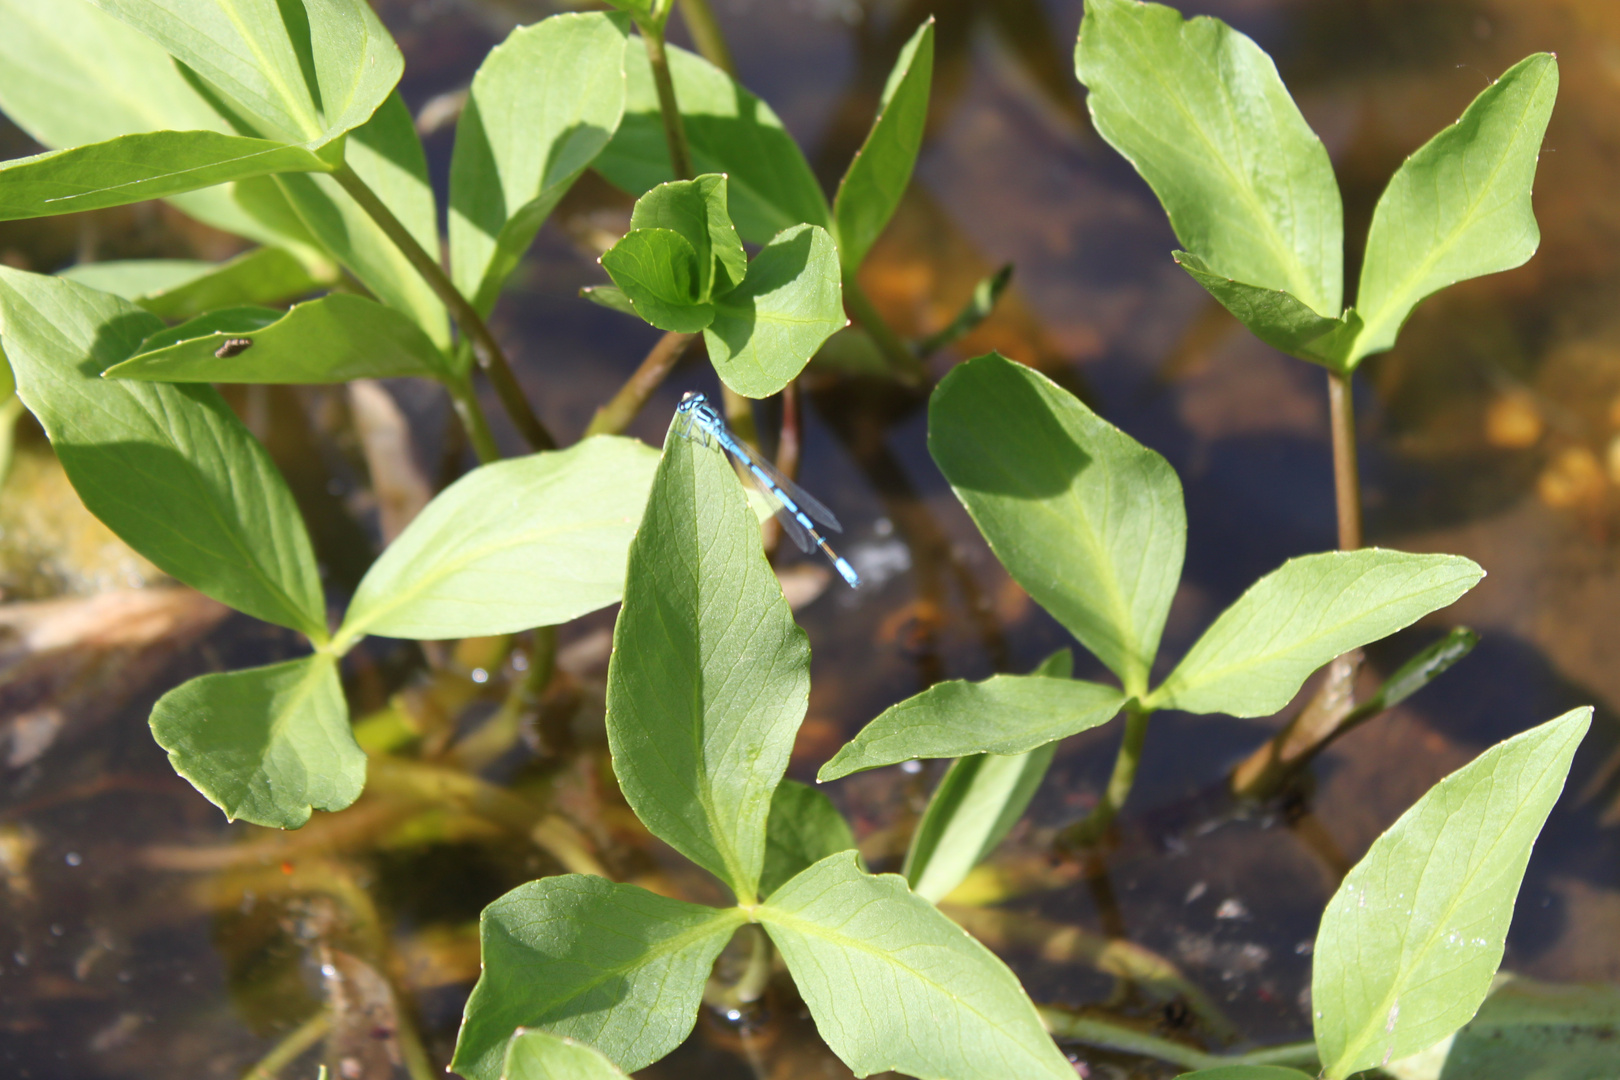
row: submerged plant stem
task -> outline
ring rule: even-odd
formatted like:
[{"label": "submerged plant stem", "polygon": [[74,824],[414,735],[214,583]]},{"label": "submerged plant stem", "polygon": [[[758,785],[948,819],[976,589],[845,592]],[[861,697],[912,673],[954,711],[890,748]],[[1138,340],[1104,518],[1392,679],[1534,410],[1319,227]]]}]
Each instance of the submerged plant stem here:
[{"label": "submerged plant stem", "polygon": [[330,174],[384,232],[442,302],[471,344],[474,356],[489,378],[513,422],[530,446],[536,450],[556,449],[558,444],[530,407],[503,352],[484,319],[454,285],[438,262],[426,251],[369,186],[345,164]]},{"label": "submerged plant stem", "polygon": [[655,27],[638,23],[644,40],[659,100],[664,129],[670,155],[672,171],[676,180],[691,180],[695,175],[666,51],[662,26]]},{"label": "submerged plant stem", "polygon": [[306,1052],[330,1031],[332,1024],[332,1016],[329,1009],[323,1008],[290,1032],[258,1062],[243,1075],[243,1080],[275,1080],[283,1070]]},{"label": "submerged plant stem", "polygon": [[585,432],[585,437],[602,434],[622,434],[651,396],[664,381],[696,335],[671,331],[662,336],[628,380],[607,403],[599,408]]},{"label": "submerged plant stem", "polygon": [[1314,1041],[1288,1044],[1236,1055],[1213,1054],[1129,1027],[1094,1018],[1074,1015],[1064,1010],[1048,1007],[1037,1007],[1042,1021],[1054,1037],[1127,1053],[1156,1058],[1189,1069],[1261,1065],[1319,1067],[1319,1057]]},{"label": "submerged plant stem", "polygon": [[1339,545],[1340,550],[1355,550],[1363,545],[1363,522],[1353,397],[1352,376],[1329,371],[1328,379]]},{"label": "submerged plant stem", "polygon": [[855,320],[860,323],[888,361],[896,377],[909,385],[920,386],[927,381],[926,369],[913,351],[888,325],[864,291],[853,272],[846,272],[843,279],[843,294],[846,307]]},{"label": "submerged plant stem", "polygon": [[1125,732],[1109,782],[1100,801],[1085,818],[1064,832],[1062,839],[1066,844],[1079,847],[1094,845],[1109,828],[1129,795],[1139,766],[1151,711],[1133,702],[1127,706]]},{"label": "submerged plant stem", "polygon": [[555,669],[556,627],[543,627],[534,630],[527,671],[514,681],[497,712],[485,723],[454,746],[453,752],[457,761],[471,771],[478,771],[501,757],[516,744],[521,735],[524,718],[534,713]]}]

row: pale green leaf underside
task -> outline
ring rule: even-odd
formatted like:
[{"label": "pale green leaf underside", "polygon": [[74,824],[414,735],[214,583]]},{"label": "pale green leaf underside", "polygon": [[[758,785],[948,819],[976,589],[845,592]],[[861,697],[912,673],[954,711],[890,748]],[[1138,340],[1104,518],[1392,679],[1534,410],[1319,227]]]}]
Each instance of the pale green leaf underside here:
[{"label": "pale green leaf underside", "polygon": [[629,232],[601,257],[601,264],[641,318],[657,328],[670,332],[696,333],[714,321],[714,304],[699,299],[698,284],[700,276],[698,255],[686,238],[673,230],[662,228],[643,228]]},{"label": "pale green leaf underside", "polygon": [[500,1080],[629,1080],[606,1056],[586,1044],[540,1031],[520,1031],[509,1044]]},{"label": "pale green leaf underside", "polygon": [[1620,1052],[1615,1045],[1615,1032],[1620,1029],[1620,989],[1611,985],[1560,985],[1499,973],[1492,990],[1473,1019],[1451,1037],[1416,1055],[1391,1062],[1383,1069],[1397,1080],[1473,1080],[1495,1076],[1544,1080],[1584,1080],[1616,1074],[1620,1067]]},{"label": "pale green leaf underside", "polygon": [[1558,63],[1550,53],[1537,53],[1518,63],[1478,96],[1457,122],[1439,133],[1403,163],[1375,207],[1356,303],[1367,323],[1350,358],[1352,365],[1367,355],[1392,348],[1400,328],[1419,301],[1455,282],[1520,266],[1538,249],[1540,236],[1530,197],[1541,144],[1558,90]]},{"label": "pale green leaf underside", "polygon": [[1363,324],[1359,315],[1351,308],[1338,318],[1318,314],[1290,293],[1257,287],[1213,273],[1201,258],[1186,252],[1174,252],[1174,260],[1261,340],[1290,355],[1321,364],[1332,371],[1346,371],[1346,359]]},{"label": "pale green leaf underside", "polygon": [[572,447],[483,466],[466,475],[431,501],[371,567],[357,590],[337,639],[345,645],[365,634],[427,640],[492,635],[560,623],[617,601],[623,591],[626,553],[644,508],[658,455],[636,439],[598,435]]},{"label": "pale green leaf underside", "polygon": [[[443,356],[415,323],[396,310],[357,295],[339,293],[292,307],[281,319],[262,327],[225,328],[153,351],[144,351],[107,370],[107,378],[169,382],[197,382],[254,384],[315,384],[345,382],[352,379],[412,376],[442,378],[445,374]],[[252,343],[234,357],[218,355],[227,341]]]},{"label": "pale green leaf underside", "polygon": [[1574,753],[1590,725],[1592,709],[1584,706],[1493,747],[1437,784],[1384,833],[1348,875],[1326,908],[1314,950],[1312,996],[1316,1040],[1330,1080],[1426,1049],[1470,1020],[1486,996],[1501,959],[1514,904],[1533,844],[1563,787]]},{"label": "pale green leaf underside", "polygon": [[856,271],[898,206],[911,177],[922,141],[928,113],[934,54],[934,21],[930,16],[902,48],[881,95],[878,114],[864,142],[844,174],[836,194],[833,211],[842,262],[849,274]]},{"label": "pale green leaf underside", "polygon": [[331,286],[334,281],[315,277],[302,261],[283,249],[265,246],[220,263],[192,260],[119,260],[75,265],[60,275],[90,287],[121,296],[166,319],[186,319],[216,308],[247,304],[273,304]]},{"label": "pale green leaf underside", "polygon": [[0,330],[25,403],[41,423],[84,505],[132,547],[174,577],[248,614],[304,632],[319,642],[327,638],[324,598],[310,542],[290,492],[268,454],[211,387],[137,383],[102,379],[101,370],[132,355],[145,337],[164,328],[160,319],[123,300],[64,279],[0,268]]},{"label": "pale green leaf underside", "polygon": [[980,753],[1020,754],[1109,721],[1123,706],[1128,697],[1117,688],[1079,680],[1038,676],[997,675],[977,683],[958,679],[940,683],[884,711],[848,743],[817,774],[824,782],[856,772],[918,758],[948,758]]},{"label": "pale green leaf underside", "polygon": [[285,4],[278,0],[93,0],[99,8],[145,34],[197,74],[265,137],[318,148],[365,122],[393,89],[403,72],[403,57],[366,0],[325,0],[318,4]]},{"label": "pale green leaf underside", "polygon": [[1074,1069],[1052,1043],[1018,981],[1000,960],[910,889],[898,875],[869,876],[859,868],[855,852],[845,852],[817,862],[771,896],[755,913],[781,952],[824,1041],[860,1078],[889,1069],[926,1080],[974,1080],[1007,1077],[1073,1080]]},{"label": "pale green leaf underside", "polygon": [[855,848],[855,841],[848,822],[821,790],[784,778],[773,795],[768,823],[764,866],[759,885],[759,895],[768,897],[778,888],[809,866],[832,854]]},{"label": "pale green leaf underside", "polygon": [[[901,873],[916,893],[935,904],[949,894],[992,851],[1017,823],[1044,777],[1057,748],[1056,740],[1022,754],[975,754],[957,759],[940,781],[914,830]],[[1072,652],[1063,648],[1049,657],[1032,674],[1053,679],[1069,679],[1072,672]]]},{"label": "pale green leaf underside", "polygon": [[744,918],[738,909],[719,910],[659,896],[634,886],[614,884],[598,877],[571,874],[534,880],[502,896],[484,910],[481,920],[483,972],[469,999],[451,1068],[466,1080],[499,1080],[509,1039],[518,1027],[535,1028],[589,1044],[630,1073],[668,1054],[690,1034],[713,962]]},{"label": "pale green leaf underside", "polygon": [[1310,673],[1340,654],[1382,638],[1455,601],[1485,575],[1480,566],[1461,556],[1411,554],[1373,548],[1317,554],[1293,559],[1252,586],[1217,619],[1147,702],[1150,707],[1247,717],[1270,715],[1288,703]]},{"label": "pale green leaf underside", "polygon": [[316,654],[277,665],[198,677],[165,694],[154,707],[150,722],[154,740],[165,750],[174,769],[230,818],[276,828],[298,828],[308,821],[313,809],[340,810],[354,802],[364,786],[368,761],[353,736],[334,656]]},{"label": "pale green leaf underside", "polygon": [[475,75],[457,131],[451,166],[449,233],[453,281],[485,315],[492,310],[502,286],[561,197],[608,142],[621,120],[625,97],[624,61],[627,30],[622,16],[563,13],[517,29],[491,51]]},{"label": "pale green leaf underside", "polygon": [[745,397],[762,398],[777,393],[800,372],[830,335],[849,324],[844,312],[838,250],[830,235],[818,226],[806,224],[787,229],[772,239],[749,264],[744,281],[715,301],[713,319],[704,329],[704,337],[714,369],[727,386]]},{"label": "pale green leaf underside", "polygon": [[1087,104],[1100,134],[1134,165],[1159,198],[1183,247],[1203,258],[1214,273],[1264,289],[1287,291],[1318,313],[1339,313],[1343,298],[1342,205],[1327,151],[1303,119],[1269,57],[1254,42],[1217,19],[1200,17],[1185,21],[1174,8],[1125,0],[1088,0],[1076,49],[1076,73],[1089,90]]},{"label": "pale green leaf underside", "polygon": [[1180,483],[1168,462],[1100,418],[1068,392],[1040,374],[994,353],[956,367],[936,388],[929,409],[929,451],[1011,577],[1121,679],[1129,693],[1143,693],[1182,567],[1186,526]]},{"label": "pale green leaf underside", "polygon": [[[673,45],[666,50],[696,173],[726,173],[731,216],[743,240],[762,245],[782,230],[804,222],[829,228],[831,221],[826,199],[800,148],[770,107],[707,61]],[[624,118],[616,134],[593,164],[609,181],[636,196],[673,178],[655,87],[644,49],[637,44],[626,50],[627,97]]]},{"label": "pale green leaf underside", "polygon": [[623,604],[616,624],[607,693],[607,732],[616,774],[629,804],[653,833],[725,882],[744,903],[754,899],[762,869],[769,808],[809,700],[809,650],[762,550],[758,523],[723,452],[682,437],[672,426],[641,524],[630,549]]}]

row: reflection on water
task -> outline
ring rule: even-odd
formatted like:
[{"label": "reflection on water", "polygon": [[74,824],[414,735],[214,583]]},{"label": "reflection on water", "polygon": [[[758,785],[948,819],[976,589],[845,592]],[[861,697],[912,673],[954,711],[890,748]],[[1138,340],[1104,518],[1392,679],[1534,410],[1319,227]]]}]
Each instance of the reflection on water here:
[{"label": "reflection on water", "polygon": [[[1620,706],[1620,197],[1620,8],[1610,0],[1226,0],[1189,6],[1228,19],[1268,48],[1332,153],[1344,190],[1352,272],[1377,193],[1402,157],[1458,114],[1490,77],[1533,49],[1559,53],[1563,87],[1537,180],[1542,252],[1525,268],[1457,287],[1419,309],[1394,353],[1367,362],[1359,390],[1371,541],[1471,556],[1491,575],[1453,609],[1370,651],[1370,681],[1459,621],[1485,635],[1475,655],[1406,706],[1334,745],[1294,803],[1242,814],[1206,794],[1273,723],[1165,715],[1155,722],[1140,783],[1105,866],[1052,862],[1048,838],[1096,800],[1118,735],[1109,727],[1066,743],[1026,825],[957,900],[1006,903],[956,912],[1016,967],[1038,1001],[1101,1008],[1169,1038],[1270,1042],[1308,1037],[1309,941],[1341,872],[1425,788],[1493,741],[1590,700],[1599,719],[1526,877],[1506,963],[1544,980],[1620,980],[1620,771],[1614,718]],[[444,756],[458,727],[499,715],[529,656],[476,641],[434,654],[442,674],[426,682],[415,646],[367,644],[344,674],[368,746],[413,748],[429,763],[418,770],[377,768],[363,801],[292,834],[228,825],[169,769],[143,722],[156,695],[194,673],[293,656],[291,637],[176,591],[129,591],[162,579],[72,508],[36,432],[23,431],[23,454],[0,511],[0,761],[0,1062],[22,1077],[237,1077],[256,1063],[308,1077],[323,1045],[363,1076],[438,1072],[477,964],[475,917],[483,903],[530,876],[593,867],[665,892],[717,900],[716,886],[645,838],[614,791],[601,742],[609,612],[562,630],[558,674],[526,710],[525,751],[501,756],[474,782]],[[939,17],[934,109],[917,180],[864,274],[868,291],[901,330],[920,335],[944,326],[982,276],[1010,260],[1018,273],[996,316],[933,366],[995,347],[1056,377],[1175,465],[1186,484],[1191,532],[1187,570],[1165,637],[1173,658],[1242,587],[1289,556],[1331,546],[1334,534],[1322,375],[1257,343],[1169,261],[1173,238],[1153,197],[1125,163],[1090,132],[1070,64],[1077,0],[717,1],[745,82],[770,100],[830,182],[862,138],[894,52],[925,14]],[[851,595],[794,566],[790,581],[815,648],[814,692],[791,768],[802,779],[879,710],[936,679],[1025,670],[1068,639],[1000,570],[926,456],[924,399],[877,385],[810,379],[804,481],[835,505],[875,587]],[[448,411],[436,395],[402,383],[391,399],[279,389],[235,402],[275,452],[311,522],[336,605],[365,568],[386,511],[442,474]],[[629,199],[587,181],[543,234],[495,319],[548,426],[575,435],[658,335],[573,297],[600,277],[595,250],[626,226]],[[550,10],[531,0],[378,0],[409,57],[406,100],[444,113],[486,49],[512,25]],[[79,258],[227,255],[231,243],[158,206],[0,226],[0,258],[45,271]],[[781,985],[756,1016],[706,1015],[690,1044],[645,1076],[845,1076]],[[893,869],[934,775],[890,769],[835,785],[874,866]],[[714,389],[705,367],[688,359],[632,429],[656,442],[682,389]],[[413,438],[419,468],[385,476],[376,446],[356,442],[354,419],[374,438]],[[1155,1064],[1082,1050],[1089,1076],[1169,1076]],[[426,140],[442,189],[453,128],[443,123]],[[11,130],[0,138],[7,157],[30,148]]]}]

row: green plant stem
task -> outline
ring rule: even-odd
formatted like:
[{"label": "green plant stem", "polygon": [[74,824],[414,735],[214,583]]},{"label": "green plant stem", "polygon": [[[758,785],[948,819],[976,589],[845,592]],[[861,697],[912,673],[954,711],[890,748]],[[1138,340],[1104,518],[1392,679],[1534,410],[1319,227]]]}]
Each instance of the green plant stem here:
[{"label": "green plant stem", "polygon": [[1129,795],[1139,766],[1149,720],[1153,711],[1133,702],[1126,709],[1126,723],[1124,735],[1109,782],[1100,801],[1084,819],[1064,832],[1063,842],[1079,847],[1094,845],[1109,828]]},{"label": "green plant stem", "polygon": [[1282,1045],[1237,1055],[1211,1054],[1186,1045],[1123,1026],[1092,1018],[1077,1016],[1056,1008],[1037,1007],[1042,1020],[1052,1036],[1112,1050],[1151,1057],[1190,1069],[1202,1069],[1226,1066],[1301,1066],[1307,1068],[1319,1068],[1319,1058],[1314,1042],[1304,1042]]},{"label": "green plant stem", "polygon": [[742,974],[736,983],[725,996],[725,1004],[745,1005],[754,1003],[764,996],[772,973],[774,951],[770,938],[758,924],[749,923],[738,930],[749,938],[749,958]]},{"label": "green plant stem", "polygon": [[1339,541],[1340,550],[1355,550],[1363,545],[1363,520],[1351,375],[1328,372],[1329,396]]},{"label": "green plant stem", "polygon": [[330,175],[365,211],[390,239],[446,307],[466,338],[470,340],[474,356],[490,380],[514,424],[531,447],[536,450],[554,450],[559,445],[530,407],[503,352],[484,319],[454,285],[438,262],[429,255],[368,185],[348,165],[342,165]]},{"label": "green plant stem", "polygon": [[470,379],[465,376],[445,382],[450,395],[453,405],[480,463],[486,464],[500,460],[501,455],[485,415],[478,401]]},{"label": "green plant stem", "polygon": [[0,406],[0,487],[3,487],[9,475],[14,457],[15,449],[16,427],[24,409],[22,401],[13,393]]},{"label": "green plant stem", "polygon": [[243,1080],[277,1080],[281,1071],[307,1051],[330,1031],[333,1017],[328,1009],[323,1008],[288,1034],[262,1058],[243,1075]]},{"label": "green plant stem", "polygon": [[699,54],[715,66],[734,77],[736,73],[735,64],[723,32],[707,0],[679,0],[682,18]]},{"label": "green plant stem", "polygon": [[696,335],[687,333],[667,332],[654,346],[633,374],[608,402],[599,408],[585,432],[585,437],[601,434],[621,434],[630,424],[649,398],[664,381]]},{"label": "green plant stem", "polygon": [[517,741],[521,734],[523,719],[535,711],[555,669],[556,627],[542,627],[534,631],[528,669],[511,686],[499,709],[488,721],[457,744],[454,750],[455,759],[469,770],[477,771],[504,755]]},{"label": "green plant stem", "polygon": [[665,47],[663,27],[638,23],[644,40],[659,100],[664,129],[670,155],[672,171],[676,180],[691,180],[694,176],[692,162]]},{"label": "green plant stem", "polygon": [[926,370],[911,348],[888,326],[860,285],[854,272],[845,272],[843,279],[843,294],[846,307],[855,320],[861,324],[890,364],[896,376],[906,383],[915,386],[924,385],[928,379]]}]

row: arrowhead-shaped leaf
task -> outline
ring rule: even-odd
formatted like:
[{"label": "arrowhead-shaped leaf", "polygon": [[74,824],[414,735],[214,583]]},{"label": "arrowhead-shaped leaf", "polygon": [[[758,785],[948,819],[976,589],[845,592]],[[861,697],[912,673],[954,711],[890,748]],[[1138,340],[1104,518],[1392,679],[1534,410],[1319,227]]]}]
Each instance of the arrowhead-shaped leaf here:
[{"label": "arrowhead-shaped leaf", "polygon": [[1337,372],[1347,371],[1347,357],[1363,324],[1358,313],[1350,308],[1339,318],[1320,315],[1290,293],[1246,284],[1212,272],[1203,260],[1187,252],[1175,252],[1174,260],[1261,340],[1290,355],[1315,362]]},{"label": "arrowhead-shaped leaf", "polygon": [[306,265],[284,249],[265,246],[219,263],[191,260],[121,260],[79,264],[62,272],[61,276],[132,301],[159,316],[170,319],[189,319],[207,311],[231,306],[276,303],[329,287],[334,280],[314,277]]},{"label": "arrowhead-shaped leaf", "polygon": [[[441,378],[446,376],[444,357],[417,325],[401,312],[360,296],[338,293],[296,306],[284,313],[270,309],[227,309],[248,316],[235,325],[210,314],[165,334],[172,343],[145,342],[140,352],[106,371],[108,378],[180,383],[311,384],[345,382],[351,379],[411,376]],[[252,315],[256,312],[269,312],[271,322]]]},{"label": "arrowhead-shaped leaf", "polygon": [[308,535],[287,486],[267,453],[211,387],[137,383],[102,379],[101,371],[133,354],[145,337],[164,328],[160,319],[123,300],[66,280],[0,268],[0,328],[24,403],[41,423],[84,505],[132,547],[174,577],[245,613],[301,631],[318,642],[327,639],[324,599]]},{"label": "arrowhead-shaped leaf", "polygon": [[514,30],[506,41],[492,49],[475,75],[457,130],[451,166],[449,231],[453,280],[481,313],[491,312],[504,282],[518,264],[548,214],[617,130],[624,109],[627,20],[598,13],[560,14]]},{"label": "arrowhead-shaped leaf", "polygon": [[586,1044],[544,1032],[520,1030],[511,1040],[500,1076],[502,1080],[629,1080],[606,1056]]},{"label": "arrowhead-shaped leaf", "polygon": [[1382,638],[1455,601],[1485,575],[1480,566],[1461,556],[1411,554],[1379,548],[1317,554],[1293,559],[1255,584],[1219,616],[1147,702],[1149,707],[1247,717],[1266,716],[1288,704],[1310,673],[1340,654]]},{"label": "arrowhead-shaped leaf", "polygon": [[597,877],[572,874],[545,878],[518,887],[486,907],[481,918],[482,974],[468,1002],[451,1069],[468,1080],[499,1080],[508,1042],[519,1027],[535,1028],[590,1044],[626,1071],[633,1072],[666,1055],[689,1035],[715,958],[745,918],[737,908],[720,910],[662,897],[634,886],[615,884]]},{"label": "arrowhead-shaped leaf", "polygon": [[403,57],[366,0],[324,0],[320,4],[286,3],[279,0],[92,0],[99,8],[151,38],[203,80],[259,136],[318,149],[367,121],[396,85],[403,71]]},{"label": "arrowhead-shaped leaf", "polygon": [[1127,695],[1142,694],[1181,571],[1187,527],[1179,480],[1166,460],[1101,419],[1069,393],[1040,374],[994,353],[956,367],[935,389],[929,409],[929,447],[933,457],[1011,577],[1123,680]]},{"label": "arrowhead-shaped leaf", "polygon": [[1575,751],[1590,726],[1591,707],[1576,709],[1493,747],[1434,787],[1385,832],[1349,873],[1325,910],[1314,950],[1312,1001],[1316,1037],[1327,1077],[1336,1080],[1427,1048],[1469,1021],[1487,995],[1501,959],[1517,893],[1536,837],[1563,787]]},{"label": "arrowhead-shaped leaf", "polygon": [[754,901],[762,869],[769,809],[808,703],[810,647],[795,622],[761,547],[758,523],[723,452],[681,436],[678,417],[671,429],[642,522],[631,545],[623,604],[615,629],[607,697],[607,730],[615,770],[629,804],[653,833],[728,884],[742,903]]},{"label": "arrowhead-shaped leaf", "polygon": [[777,234],[750,263],[742,283],[715,301],[713,321],[704,329],[704,339],[716,372],[729,388],[746,397],[761,398],[777,393],[800,372],[826,339],[849,323],[844,313],[838,249],[828,233],[816,225],[800,225]]},{"label": "arrowhead-shaped leaf", "polygon": [[1356,302],[1367,325],[1355,344],[1352,365],[1367,355],[1393,347],[1400,328],[1420,300],[1454,282],[1517,267],[1536,252],[1540,237],[1530,197],[1541,145],[1558,89],[1558,63],[1550,53],[1537,53],[1518,63],[1478,96],[1459,119],[1405,161],[1378,202],[1369,234]]},{"label": "arrowhead-shaped leaf", "polygon": [[[764,245],[778,232],[801,223],[830,227],[830,213],[821,188],[798,145],[769,106],[704,59],[672,45],[666,49],[695,171],[727,174],[730,214],[743,240]],[[636,196],[674,178],[650,65],[643,49],[631,48],[626,52],[627,97],[624,118],[616,134],[593,165],[609,181]]]},{"label": "arrowhead-shaped leaf", "polygon": [[343,646],[366,634],[429,640],[492,635],[564,622],[618,600],[624,587],[626,553],[645,506],[658,455],[637,440],[599,435],[562,451],[551,451],[483,466],[464,476],[431,501],[372,566],[356,591],[337,641]]},{"label": "arrowhead-shaped leaf", "polygon": [[800,872],[829,855],[855,848],[855,841],[848,822],[821,790],[784,778],[774,793],[768,822],[765,860],[759,886],[760,895],[767,897]]},{"label": "arrowhead-shaped leaf", "polygon": [[1185,21],[1172,7],[1132,0],[1088,0],[1076,50],[1076,73],[1089,90],[1087,104],[1099,133],[1134,165],[1159,198],[1183,247],[1205,261],[1211,273],[1262,289],[1288,292],[1321,316],[1335,317],[1342,309],[1342,203],[1326,150],[1306,123],[1263,49],[1216,18],[1200,17]]},{"label": "arrowhead-shaped leaf", "polygon": [[264,667],[198,677],[165,694],[154,707],[150,723],[155,740],[167,752],[172,766],[230,818],[272,827],[299,828],[310,818],[312,809],[340,810],[354,802],[365,784],[366,758],[353,736],[334,656],[319,652],[302,659]]},{"label": "arrowhead-shaped leaf", "polygon": [[822,859],[775,892],[755,913],[781,952],[825,1042],[860,1077],[889,1069],[918,1077],[960,1080],[999,1077],[1074,1079],[1074,1069],[1051,1041],[1018,981],[1000,960],[910,889],[897,875],[871,876],[860,870],[854,851]]},{"label": "arrowhead-shaped leaf", "polygon": [[843,267],[851,274],[857,269],[895,211],[911,177],[922,141],[928,113],[934,54],[934,20],[930,16],[903,47],[885,85],[875,123],[840,181],[833,209]]}]

